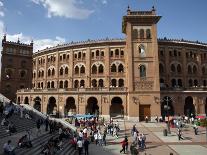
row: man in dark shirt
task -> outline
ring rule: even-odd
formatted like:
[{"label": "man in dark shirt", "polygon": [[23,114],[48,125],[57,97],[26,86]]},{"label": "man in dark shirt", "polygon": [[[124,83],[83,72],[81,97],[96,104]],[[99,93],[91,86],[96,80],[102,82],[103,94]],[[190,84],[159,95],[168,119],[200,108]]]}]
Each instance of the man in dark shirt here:
[{"label": "man in dark shirt", "polygon": [[85,155],[89,155],[88,149],[89,147],[89,142],[87,138],[84,140],[84,143]]}]

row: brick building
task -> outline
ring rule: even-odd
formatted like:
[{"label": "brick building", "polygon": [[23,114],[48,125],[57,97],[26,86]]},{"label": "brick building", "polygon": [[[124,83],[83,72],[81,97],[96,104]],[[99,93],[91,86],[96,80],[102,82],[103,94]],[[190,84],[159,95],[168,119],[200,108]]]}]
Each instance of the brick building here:
[{"label": "brick building", "polygon": [[157,15],[155,9],[148,11],[131,11],[128,7],[127,15],[123,17],[122,26],[123,31],[126,35],[125,39],[90,40],[83,42],[71,43],[57,46],[45,49],[33,54],[33,70],[32,89],[22,89],[17,92],[17,101],[20,103],[30,104],[40,111],[49,114],[56,114],[57,112],[64,116],[73,113],[98,113],[103,116],[108,117],[123,116],[129,119],[139,119],[141,122],[146,116],[153,118],[157,115],[164,115],[168,114],[173,115],[184,114],[188,115],[195,114],[203,114],[207,113],[207,97],[206,93],[207,87],[206,79],[207,75],[207,66],[206,62],[207,58],[207,44],[182,40],[157,39],[157,23],[161,17]]},{"label": "brick building", "polygon": [[11,42],[6,40],[6,35],[5,35],[2,40],[2,44],[1,61],[1,89],[0,87],[1,94],[14,101],[16,100],[16,91],[19,89],[28,88],[32,88],[32,61],[33,47],[33,43],[27,44],[20,43],[20,41],[15,42]]}]

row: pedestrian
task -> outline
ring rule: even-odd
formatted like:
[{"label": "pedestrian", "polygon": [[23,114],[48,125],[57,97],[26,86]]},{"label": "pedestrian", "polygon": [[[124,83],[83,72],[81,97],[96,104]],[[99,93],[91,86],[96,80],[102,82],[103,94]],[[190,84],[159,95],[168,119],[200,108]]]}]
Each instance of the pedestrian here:
[{"label": "pedestrian", "polygon": [[148,123],[148,116],[145,117],[145,122]]},{"label": "pedestrian", "polygon": [[128,153],[128,139],[126,135],[125,138],[125,152]]},{"label": "pedestrian", "polygon": [[90,144],[87,138],[85,138],[84,143],[84,145],[85,155],[89,155],[89,144]]},{"label": "pedestrian", "polygon": [[182,137],[182,132],[180,128],[178,128],[178,140],[183,139],[181,140],[185,139]]},{"label": "pedestrian", "polygon": [[194,130],[195,135],[198,135],[198,128],[196,124],[195,124],[193,128]]},{"label": "pedestrian", "polygon": [[102,141],[105,146],[106,146],[106,132],[104,132]]},{"label": "pedestrian", "polygon": [[155,118],[155,119],[158,124],[158,122],[159,120],[157,114]]},{"label": "pedestrian", "polygon": [[125,139],[121,142],[122,148],[120,151],[121,154],[124,150],[124,155],[125,153],[125,149],[126,143]]},{"label": "pedestrian", "polygon": [[83,154],[82,153],[83,148],[83,144],[82,139],[79,138],[77,142],[78,149],[79,155]]},{"label": "pedestrian", "polygon": [[41,124],[41,120],[39,118],[36,123],[37,131],[37,137],[38,137],[40,133],[41,135],[41,128],[40,130]]},{"label": "pedestrian", "polygon": [[45,120],[45,131],[48,131],[49,120],[48,116]]}]

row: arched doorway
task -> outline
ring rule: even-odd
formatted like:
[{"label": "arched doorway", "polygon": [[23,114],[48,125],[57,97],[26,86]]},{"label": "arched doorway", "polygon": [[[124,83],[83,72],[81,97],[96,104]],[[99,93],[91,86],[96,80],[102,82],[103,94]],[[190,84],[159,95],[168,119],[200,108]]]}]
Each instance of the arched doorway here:
[{"label": "arched doorway", "polygon": [[99,110],[98,101],[95,97],[90,97],[87,102],[86,111],[87,115],[88,113],[93,114],[99,114]]},{"label": "arched doorway", "polygon": [[173,116],[174,114],[174,108],[172,102],[173,104],[173,99],[171,97],[167,96],[166,96],[162,99],[161,108],[161,115],[163,118],[163,119],[168,116]]},{"label": "arched doorway", "polygon": [[190,96],[188,96],[185,100],[184,110],[184,114],[189,117],[193,116],[191,115],[195,116],[195,107],[193,103],[193,98]]},{"label": "arched doorway", "polygon": [[41,112],[41,98],[40,97],[36,97],[34,100],[34,106],[33,107],[37,110]]},{"label": "arched doorway", "polygon": [[76,110],[75,99],[72,97],[68,97],[66,101],[65,108],[65,116],[72,115],[72,114],[76,114]]},{"label": "arched doorway", "polygon": [[25,97],[24,104],[28,104],[29,106],[29,98],[27,97]]},{"label": "arched doorway", "polygon": [[47,110],[47,114],[52,115],[50,114],[55,115],[56,115],[58,111],[57,110],[56,99],[54,97],[50,97],[48,101]]},{"label": "arched doorway", "polygon": [[124,117],[124,111],[123,102],[121,98],[119,97],[114,97],[111,101],[110,111],[110,115],[111,117],[115,117],[119,116],[120,117]]}]

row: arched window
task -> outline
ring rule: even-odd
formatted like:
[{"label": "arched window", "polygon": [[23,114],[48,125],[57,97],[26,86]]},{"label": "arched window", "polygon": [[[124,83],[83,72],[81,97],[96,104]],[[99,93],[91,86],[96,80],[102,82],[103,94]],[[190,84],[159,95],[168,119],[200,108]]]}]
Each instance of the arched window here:
[{"label": "arched window", "polygon": [[65,74],[68,74],[68,67],[66,67],[65,70]]},{"label": "arched window", "polygon": [[119,87],[124,87],[124,80],[123,79],[119,79],[118,84]]},{"label": "arched window", "polygon": [[145,49],[144,45],[140,45],[139,48],[139,56],[141,57],[145,57],[146,55]]},{"label": "arched window", "polygon": [[203,80],[203,86],[207,87],[205,86],[207,86],[206,84],[206,80]]},{"label": "arched window", "polygon": [[51,76],[51,71],[52,70],[48,69],[48,76]]},{"label": "arched window", "polygon": [[196,86],[197,88],[198,84],[198,80],[194,80],[194,86]]},{"label": "arched window", "polygon": [[64,88],[68,88],[68,81],[66,81],[68,80],[64,81]]},{"label": "arched window", "polygon": [[77,65],[75,68],[75,74],[79,74],[79,67]]},{"label": "arched window", "polygon": [[77,80],[75,80],[74,84],[74,88],[78,88],[79,86],[79,81]]},{"label": "arched window", "polygon": [[160,73],[164,73],[164,68],[162,64],[160,62],[159,67],[159,71]]},{"label": "arched window", "polygon": [[97,74],[97,66],[94,64],[92,67],[92,74]]},{"label": "arched window", "polygon": [[78,59],[82,58],[81,57],[81,52],[79,52],[78,55]]},{"label": "arched window", "polygon": [[104,83],[103,79],[99,79],[99,83],[98,87],[104,87]]},{"label": "arched window", "polygon": [[177,72],[180,73],[181,73],[181,65],[179,63],[177,66]]},{"label": "arched window", "polygon": [[188,67],[188,74],[192,74],[192,69],[190,65]]},{"label": "arched window", "polygon": [[121,64],[119,64],[118,68],[118,72],[124,72],[124,66]]},{"label": "arched window", "polygon": [[133,39],[137,39],[138,37],[138,33],[137,29],[133,29],[132,35]]},{"label": "arched window", "polygon": [[41,82],[41,88],[43,88],[43,82]]},{"label": "arched window", "polygon": [[178,86],[181,87],[182,87],[182,80],[180,79],[178,79]]},{"label": "arched window", "polygon": [[140,29],[140,38],[143,39],[144,39],[144,29]]},{"label": "arched window", "polygon": [[26,76],[26,73],[23,69],[20,73],[20,77],[23,78]]},{"label": "arched window", "polygon": [[147,29],[146,32],[146,37],[147,39],[151,39],[151,33],[150,29]]},{"label": "arched window", "polygon": [[173,72],[174,74],[175,70],[175,65],[173,63],[171,66],[171,72]]},{"label": "arched window", "polygon": [[176,80],[174,79],[171,80],[171,85],[172,87],[176,87]]},{"label": "arched window", "polygon": [[53,67],[52,72],[52,76],[56,75],[55,74],[55,69]]},{"label": "arched window", "polygon": [[36,78],[36,73],[34,71],[33,76],[33,78]]},{"label": "arched window", "polygon": [[59,88],[63,88],[63,81],[60,81],[59,86]]},{"label": "arched window", "polygon": [[104,69],[102,63],[101,65],[100,63],[98,71],[99,69],[99,71],[97,72],[102,73],[104,72]]},{"label": "arched window", "polygon": [[111,85],[112,87],[116,87],[117,86],[116,81],[116,79],[112,79],[111,81]]},{"label": "arched window", "polygon": [[104,57],[104,51],[101,51],[101,57]]},{"label": "arched window", "polygon": [[38,71],[38,75],[39,79],[41,75],[40,72],[41,71]]},{"label": "arched window", "polygon": [[26,67],[26,61],[24,60],[22,61],[21,62],[21,67],[24,68]]},{"label": "arched window", "polygon": [[119,49],[116,49],[115,52],[115,56],[118,57],[119,55]]},{"label": "arched window", "polygon": [[197,68],[194,64],[193,69],[193,74],[196,74],[197,72]]},{"label": "arched window", "polygon": [[193,82],[191,78],[189,81],[189,87],[192,87],[193,86]]},{"label": "arched window", "polygon": [[145,65],[141,65],[140,68],[140,78],[145,78],[146,76],[146,69]]},{"label": "arched window", "polygon": [[204,67],[203,65],[202,70],[203,75],[205,75],[205,65]]},{"label": "arched window", "polygon": [[124,56],[124,52],[125,51],[121,50],[121,56]]},{"label": "arched window", "polygon": [[80,71],[80,73],[84,74],[85,72],[85,68],[82,64]]},{"label": "arched window", "polygon": [[92,81],[92,87],[97,87],[97,81],[98,80],[94,79]]},{"label": "arched window", "polygon": [[60,71],[60,75],[63,75],[63,68],[61,66]]},{"label": "arched window", "polygon": [[110,51],[110,57],[113,57],[113,51]]},{"label": "arched window", "polygon": [[82,80],[80,82],[80,87],[83,88],[85,87],[85,82],[86,81]]},{"label": "arched window", "polygon": [[96,57],[99,57],[99,50],[96,50]]},{"label": "arched window", "polygon": [[44,77],[44,71],[42,71],[41,76]]},{"label": "arched window", "polygon": [[50,88],[50,82],[47,82],[47,88]]},{"label": "arched window", "polygon": [[51,84],[51,88],[55,88],[54,85],[54,81],[52,81]]},{"label": "arched window", "polygon": [[117,69],[115,64],[114,63],[111,67],[111,72],[117,72]]}]

